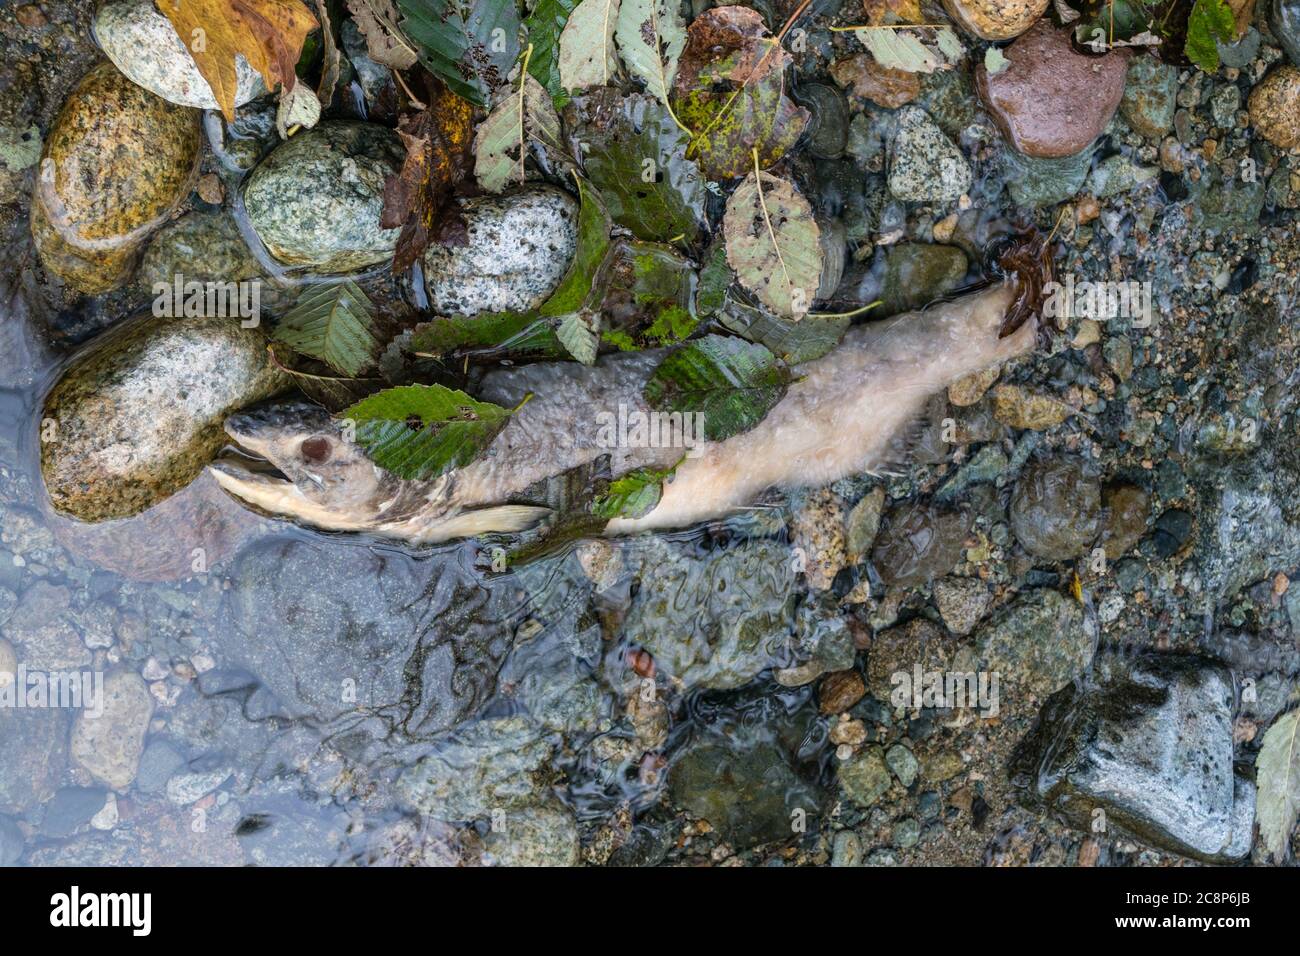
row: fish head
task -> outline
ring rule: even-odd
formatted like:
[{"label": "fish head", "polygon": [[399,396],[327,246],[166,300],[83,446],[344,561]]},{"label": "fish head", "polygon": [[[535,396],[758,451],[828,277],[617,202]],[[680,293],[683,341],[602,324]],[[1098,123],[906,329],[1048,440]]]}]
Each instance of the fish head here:
[{"label": "fish head", "polygon": [[396,490],[399,480],[372,462],[352,439],[348,428],[322,408],[306,401],[290,400],[259,405],[226,418],[225,431],[238,447],[237,453],[225,455],[209,466],[211,474],[226,491],[266,512],[291,517],[324,529],[357,530],[371,527]]}]

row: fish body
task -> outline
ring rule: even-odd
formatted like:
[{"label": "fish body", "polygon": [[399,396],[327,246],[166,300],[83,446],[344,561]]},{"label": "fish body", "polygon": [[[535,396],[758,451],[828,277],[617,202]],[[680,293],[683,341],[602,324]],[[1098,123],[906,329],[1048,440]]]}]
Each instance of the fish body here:
[{"label": "fish body", "polygon": [[404,481],[373,464],[324,410],[302,402],[279,403],[229,417],[225,430],[241,447],[273,464],[283,476],[268,475],[228,458],[211,465],[215,479],[229,492],[260,509],[326,530],[365,531],[422,545],[494,531],[522,531],[546,517],[547,509],[510,503],[533,484],[608,455],[615,477],[638,467],[676,468],[657,505],[641,518],[614,518],[604,529],[609,534],[684,527],[743,509],[767,488],[815,487],[890,464],[899,438],[919,418],[929,397],[961,378],[1031,351],[1037,334],[1033,321],[1000,338],[1016,289],[1006,282],[927,309],[850,329],[839,346],[825,357],[794,367],[794,380],[779,403],[752,429],[721,441],[699,443],[690,448],[611,445],[605,422],[620,409],[649,414],[641,390],[662,357],[661,351],[608,356],[588,368],[575,363],[546,363],[496,370],[485,377],[477,397],[511,408],[531,394],[478,461],[429,481]]}]

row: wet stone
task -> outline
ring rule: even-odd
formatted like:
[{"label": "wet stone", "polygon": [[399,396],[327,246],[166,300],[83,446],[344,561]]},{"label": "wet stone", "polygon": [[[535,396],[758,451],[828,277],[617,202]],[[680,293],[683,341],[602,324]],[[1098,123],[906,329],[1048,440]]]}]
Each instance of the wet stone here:
[{"label": "wet stone", "polygon": [[577,243],[578,204],[570,195],[552,187],[531,187],[496,197],[481,197],[461,202],[469,239],[465,245],[431,245],[424,258],[425,282],[432,310],[441,316],[471,316],[486,312],[525,311],[542,305],[558,287],[574,257]]},{"label": "wet stone", "polygon": [[976,66],[976,85],[981,98],[1010,144],[1024,155],[1037,158],[1062,158],[1080,153],[1101,134],[1118,107],[1124,91],[1127,55],[1119,51],[1096,57],[1076,53],[1071,46],[1070,31],[1058,29],[1045,17],[1003,51],[1009,65],[999,73],[990,75],[983,63]]},{"label": "wet stone", "polygon": [[155,704],[144,681],[134,672],[118,671],[106,676],[104,681],[102,714],[93,717],[89,711],[80,711],[74,723],[71,739],[71,753],[74,761],[105,785],[117,790],[124,790],[135,779],[144,745],[144,739]]},{"label": "wet stone", "polygon": [[280,262],[326,273],[350,272],[391,260],[400,230],[382,228],[379,224],[385,180],[399,170],[405,151],[395,132],[377,125],[348,121],[329,121],[297,134],[273,150],[248,177],[244,190],[244,203],[253,228],[270,253]]},{"label": "wet stone", "polygon": [[503,826],[490,830],[484,841],[484,864],[501,867],[572,867],[578,865],[580,848],[576,821],[572,812],[556,799],[510,809],[503,816]]},{"label": "wet stone", "polygon": [[76,830],[89,823],[92,817],[104,806],[107,792],[101,788],[87,787],[65,787],[56,792],[46,806],[39,829],[40,836],[55,839],[62,839],[72,835]]},{"label": "wet stone", "polygon": [[885,275],[879,297],[882,303],[877,316],[882,317],[922,308],[958,287],[966,275],[968,264],[966,254],[954,246],[918,243],[901,243],[890,248],[886,255]]},{"label": "wet stone", "polygon": [[1016,756],[1017,769],[1030,780],[1031,793],[1083,831],[1091,830],[1099,808],[1109,825],[1130,832],[1143,842],[1209,862],[1222,863],[1241,859],[1250,851],[1254,817],[1254,785],[1233,772],[1233,682],[1225,668],[1202,658],[1146,653],[1139,655],[1105,654],[1097,662],[1094,685],[1068,687],[1045,704],[1039,723]]},{"label": "wet stone", "polygon": [[1300,144],[1300,68],[1288,65],[1281,65],[1272,70],[1251,92],[1248,103],[1251,123],[1265,139],[1282,150],[1290,150]]},{"label": "wet stone", "polygon": [[896,197],[905,201],[946,205],[954,202],[971,188],[972,173],[962,153],[923,109],[909,106],[899,110],[897,132],[891,148],[888,179],[889,190]]},{"label": "wet stone", "polygon": [[961,558],[965,540],[973,520],[969,513],[947,510],[933,504],[914,502],[904,502],[890,510],[877,537],[870,557],[885,584],[901,587],[912,587],[926,582],[951,570]]},{"label": "wet stone", "polygon": [[1058,158],[1037,159],[1021,155],[1012,149],[1003,153],[1003,171],[1012,199],[1019,205],[1030,207],[1049,206],[1072,198],[1081,190],[1091,168],[1092,151],[1086,148],[1074,155]]},{"label": "wet stone", "polygon": [[1161,137],[1173,128],[1178,82],[1178,71],[1176,67],[1163,63],[1154,56],[1140,56],[1133,58],[1128,68],[1125,91],[1120,107],[1121,113],[1135,132],[1147,138]]},{"label": "wet stone", "polygon": [[1073,459],[1045,459],[1028,464],[1017,482],[1010,506],[1010,520],[1013,533],[1025,550],[1036,557],[1051,560],[1066,560],[1082,554],[1096,537],[1100,515],[1100,487],[1096,481],[1085,474],[1081,462]]},{"label": "wet stone", "polygon": [[857,807],[870,807],[888,790],[892,779],[880,746],[872,746],[840,763],[836,771],[838,781],[846,799]]},{"label": "wet stone", "polygon": [[935,581],[933,587],[934,599],[946,626],[955,634],[963,636],[971,632],[987,610],[992,600],[992,594],[985,583],[978,578],[945,577]]},{"label": "wet stone", "polygon": [[1004,41],[1020,35],[1039,19],[1049,6],[1049,0],[944,0],[944,7],[958,24],[971,34],[985,40]]},{"label": "wet stone", "polygon": [[1085,671],[1093,655],[1093,637],[1085,625],[1082,610],[1077,602],[1053,590],[1041,588],[1023,593],[981,628],[976,638],[977,653],[985,669],[998,674],[1002,695],[1007,702],[1019,702],[1026,694],[1043,698],[1069,683]]}]

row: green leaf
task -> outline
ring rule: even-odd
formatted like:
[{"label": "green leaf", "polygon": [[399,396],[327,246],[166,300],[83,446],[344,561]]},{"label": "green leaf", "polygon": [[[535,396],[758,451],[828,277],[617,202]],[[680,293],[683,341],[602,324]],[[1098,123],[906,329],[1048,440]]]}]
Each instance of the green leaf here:
[{"label": "green leaf", "polygon": [[778,315],[799,318],[809,311],[820,284],[823,261],[819,230],[810,205],[791,182],[765,173],[751,173],[732,194],[727,203],[722,228],[729,263],[736,273],[738,280],[766,306]]},{"label": "green leaf", "polygon": [[620,0],[582,0],[570,15],[560,36],[558,64],[563,89],[572,92],[607,85],[617,76],[618,64],[614,35],[618,16]]},{"label": "green leaf", "polygon": [[719,319],[723,327],[749,340],[765,345],[780,359],[789,365],[797,365],[826,355],[836,347],[852,322],[851,318],[806,316],[799,320],[778,318],[763,310],[732,299],[728,301]]},{"label": "green leaf", "polygon": [[538,0],[532,12],[524,22],[528,41],[533,48],[528,67],[529,71],[548,92],[558,107],[568,100],[561,83],[558,61],[560,36],[571,13],[578,4],[578,0]]},{"label": "green leaf", "polygon": [[687,338],[696,328],[698,320],[692,311],[692,297],[695,275],[692,265],[671,247],[659,244],[620,240],[606,265],[603,286],[604,294],[599,310],[606,329],[602,334],[603,338],[623,350],[673,345]]},{"label": "green leaf", "polygon": [[960,58],[964,50],[960,42],[948,27],[937,30],[926,30],[915,33],[893,29],[863,29],[855,31],[855,36],[870,52],[882,68],[918,73],[932,73]]},{"label": "green leaf", "polygon": [[611,226],[609,215],[599,194],[589,182],[577,177],[581,203],[579,212],[577,245],[574,259],[556,290],[539,311],[542,316],[557,317],[577,312],[583,308],[592,292],[593,284],[610,248],[609,234]]},{"label": "green leaf", "polygon": [[351,279],[339,283],[310,286],[301,294],[292,308],[277,324],[272,337],[298,352],[324,362],[340,374],[354,378],[374,366],[380,347],[375,331],[376,316],[374,308],[362,290]]},{"label": "green leaf", "polygon": [[704,214],[705,190],[698,166],[683,155],[689,139],[663,106],[647,95],[633,94],[623,97],[614,89],[599,89],[582,98],[571,107],[575,127],[582,128],[584,169],[593,184],[601,191],[613,220],[644,240],[665,242],[677,239],[692,243],[699,233]]},{"label": "green leaf", "polygon": [[481,313],[472,317],[455,316],[435,319],[413,329],[409,344],[409,351],[423,354],[441,356],[460,351],[476,349],[497,349],[514,354],[525,354],[537,357],[556,357],[562,353],[562,348],[550,323],[534,313]]},{"label": "green leaf", "polygon": [[622,0],[616,27],[615,38],[622,60],[632,74],[645,82],[647,92],[666,107],[669,103],[669,93],[676,75],[680,57],[686,42],[686,29],[677,0]]},{"label": "green leaf", "polygon": [[1187,38],[1184,51],[1188,59],[1210,74],[1218,69],[1220,61],[1216,40],[1230,43],[1235,35],[1235,19],[1231,9],[1224,0],[1196,0],[1188,21]]},{"label": "green leaf", "polygon": [[451,469],[466,466],[482,453],[506,424],[512,411],[490,403],[479,402],[463,392],[438,385],[410,385],[385,389],[349,407],[339,416],[356,424],[356,442],[376,464],[405,480],[426,480],[436,477]]},{"label": "green leaf", "polygon": [[486,105],[488,93],[503,80],[518,57],[520,21],[514,0],[472,0],[467,4],[454,0],[396,0],[403,17],[400,25],[403,32],[417,47],[420,61],[430,72],[442,79],[452,91],[478,105]]},{"label": "green leaf", "polygon": [[606,492],[596,496],[590,507],[591,515],[608,520],[621,517],[634,519],[643,517],[656,507],[662,496],[662,484],[677,469],[675,465],[668,469],[638,468],[610,482]]},{"label": "green leaf", "polygon": [[479,128],[474,139],[475,175],[481,187],[487,192],[500,193],[511,183],[522,184],[527,178],[526,160],[530,141],[538,142],[544,149],[562,153],[560,121],[549,96],[539,82],[530,74],[525,74],[518,85],[511,86]]},{"label": "green leaf", "polygon": [[594,364],[597,356],[599,340],[595,330],[592,326],[592,321],[598,318],[598,314],[590,321],[580,313],[575,312],[561,316],[556,332],[557,337],[571,356],[582,364],[590,366]]},{"label": "green leaf", "polygon": [[696,297],[696,309],[698,314],[705,317],[710,316],[721,310],[727,299],[727,293],[735,280],[735,275],[727,261],[725,243],[715,239],[706,256],[703,267],[700,271]]},{"label": "green leaf", "polygon": [[1256,818],[1259,824],[1261,842],[1276,861],[1281,862],[1286,856],[1291,834],[1300,814],[1300,710],[1293,710],[1275,720],[1264,736],[1256,762]]},{"label": "green leaf", "polygon": [[652,374],[643,389],[643,396],[652,409],[660,411],[702,414],[702,432],[709,441],[719,441],[752,428],[781,400],[790,381],[789,371],[779,365],[773,353],[763,346],[740,338],[710,334],[669,353]]}]

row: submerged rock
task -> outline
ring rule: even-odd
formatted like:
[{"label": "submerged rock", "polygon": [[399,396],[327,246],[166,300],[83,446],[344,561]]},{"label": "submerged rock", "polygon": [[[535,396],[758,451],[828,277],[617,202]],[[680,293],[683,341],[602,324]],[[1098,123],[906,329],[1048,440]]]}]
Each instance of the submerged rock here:
[{"label": "submerged rock", "polygon": [[871,559],[885,584],[901,587],[914,587],[949,572],[960,559],[973,519],[967,512],[946,510],[930,503],[906,502],[894,507],[887,515],[872,549]]},{"label": "submerged rock", "polygon": [[1283,150],[1290,150],[1300,144],[1300,68],[1285,64],[1274,68],[1251,92],[1248,102],[1250,122],[1266,140]]},{"label": "submerged rock", "polygon": [[1212,863],[1234,862],[1250,853],[1254,816],[1254,785],[1233,771],[1233,727],[1234,689],[1231,676],[1222,666],[1201,658],[1145,652],[1135,658],[1109,653],[1098,659],[1092,686],[1071,686],[1047,701],[1034,732],[1022,743],[1016,762],[1036,798],[1064,815],[1073,825],[1092,832],[1098,824],[1116,826],[1153,845]]},{"label": "submerged rock", "polygon": [[279,262],[327,273],[342,273],[361,269],[392,259],[400,229],[384,229],[380,225],[385,180],[398,171],[406,152],[395,132],[377,125],[350,121],[330,121],[298,133],[271,152],[251,173],[244,188],[244,202],[252,227],[269,251]]},{"label": "submerged rock", "polygon": [[976,68],[976,85],[981,99],[1011,145],[1023,154],[1036,158],[1060,158],[1080,153],[1101,134],[1118,107],[1124,91],[1127,60],[1125,52],[1112,52],[1100,57],[1078,54],[1071,46],[1070,31],[1057,28],[1045,17],[1009,46],[1004,53],[1010,64],[998,74],[990,74],[982,62]]},{"label": "submerged rock", "polygon": [[1269,27],[1292,64],[1300,66],[1300,3],[1295,0],[1272,0],[1269,12]]},{"label": "submerged rock", "polygon": [[1094,638],[1084,621],[1082,610],[1077,602],[1052,590],[1037,589],[1021,595],[980,630],[976,640],[977,652],[987,671],[998,674],[1001,689],[1011,691],[1007,701],[1018,704],[1028,694],[1042,699],[1070,683],[1087,669],[1094,652]]},{"label": "submerged rock", "polygon": [[[219,105],[209,85],[200,72],[184,42],[166,16],[157,9],[153,0],[108,0],[96,12],[93,26],[95,37],[103,51],[124,75],[138,85],[171,103],[204,109],[216,109]],[[234,105],[242,105],[266,91],[261,77],[242,55],[237,54],[235,60],[237,82]]]},{"label": "submerged rock", "polygon": [[257,676],[289,716],[328,721],[351,714],[375,714],[412,737],[439,734],[470,715],[490,698],[519,613],[520,594],[507,580],[487,587],[452,554],[416,562],[399,554],[365,547],[278,539],[257,544],[240,555],[225,611],[222,641],[226,658]]},{"label": "submerged rock", "polygon": [[1052,159],[1036,159],[1025,156],[1014,150],[1006,150],[1003,154],[1003,171],[1012,199],[1019,205],[1031,207],[1054,205],[1074,197],[1083,186],[1092,165],[1092,151],[1086,148],[1075,155]]},{"label": "submerged rock", "polygon": [[190,190],[197,168],[201,138],[198,111],[170,104],[129,81],[109,63],[102,63],[91,71],[74,90],[55,119],[45,143],[31,210],[31,227],[36,247],[45,268],[82,293],[98,294],[124,282],[141,242],[169,215]]},{"label": "submerged rock", "polygon": [[1120,106],[1120,111],[1133,130],[1144,137],[1155,138],[1162,136],[1172,129],[1177,104],[1178,72],[1176,67],[1163,63],[1155,56],[1139,56],[1134,58],[1128,68],[1125,91]]},{"label": "submerged rock", "polygon": [[469,239],[466,245],[430,245],[424,260],[425,280],[431,308],[436,314],[470,316],[485,312],[526,311],[542,305],[557,288],[573,259],[577,243],[578,203],[566,193],[551,186],[525,188],[499,197],[481,197],[461,202]]},{"label": "submerged rock", "polygon": [[87,522],[132,516],[166,497],[193,480],[226,441],[222,425],[228,413],[271,395],[287,385],[287,376],[270,363],[263,336],[257,330],[241,328],[238,318],[168,319],[144,315],[105,334],[70,365],[45,399],[43,417],[52,433],[41,445],[41,468],[52,505],[58,511]]},{"label": "submerged rock", "polygon": [[710,731],[688,744],[676,755],[668,774],[668,792],[673,803],[698,818],[707,820],[729,844],[741,849],[797,836],[794,823],[802,815],[809,833],[817,827],[814,819],[821,811],[824,796],[819,788],[798,774],[789,754],[772,732],[764,727],[742,726],[725,733]]},{"label": "submerged rock", "polygon": [[891,150],[888,178],[889,191],[899,199],[943,205],[954,202],[971,188],[972,173],[961,151],[943,132],[929,115],[918,107],[904,107],[898,114],[898,131]]},{"label": "submerged rock", "polygon": [[558,800],[552,799],[541,802],[528,804],[507,810],[484,838],[484,863],[498,867],[572,867],[578,865],[580,848],[577,826],[574,814]]},{"label": "submerged rock", "polygon": [[1050,0],[944,0],[944,7],[954,20],[968,32],[982,39],[998,41],[1011,39],[1021,34],[1036,22],[1047,9]]},{"label": "submerged rock", "polygon": [[153,711],[154,702],[144,681],[135,672],[119,671],[108,675],[104,680],[102,713],[86,710],[79,712],[71,734],[71,753],[74,761],[106,786],[119,790],[125,789],[135,779],[144,747],[144,740]]},{"label": "submerged rock", "polygon": [[653,655],[657,669],[683,681],[687,687],[738,688],[781,660],[794,625],[794,563],[787,548],[772,541],[753,541],[700,557],[670,552],[656,560],[651,550],[639,575],[639,590],[627,615],[622,635],[629,645],[643,647]]},{"label": "submerged rock", "polygon": [[1017,540],[1033,556],[1049,560],[1066,560],[1082,554],[1097,536],[1101,512],[1099,482],[1085,474],[1081,462],[1073,459],[1045,459],[1028,463],[1017,482],[1010,506],[1010,524]]}]

